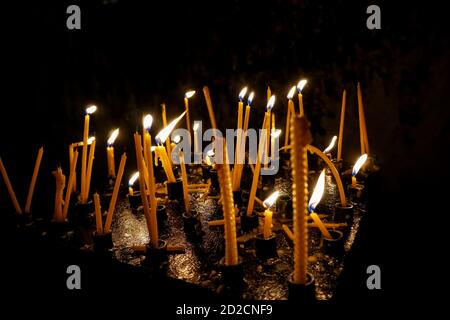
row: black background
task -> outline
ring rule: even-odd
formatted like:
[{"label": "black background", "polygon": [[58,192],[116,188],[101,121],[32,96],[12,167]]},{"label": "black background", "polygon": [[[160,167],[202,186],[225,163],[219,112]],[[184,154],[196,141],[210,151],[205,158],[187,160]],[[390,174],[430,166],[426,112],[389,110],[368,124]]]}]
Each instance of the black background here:
[{"label": "black background", "polygon": [[[371,149],[382,169],[377,197],[360,242],[355,249],[355,257],[342,299],[346,301],[385,302],[406,290],[402,278],[416,270],[417,263],[406,258],[407,253],[414,250],[410,240],[417,231],[411,224],[423,219],[419,208],[433,203],[426,192],[445,178],[450,127],[448,102],[448,61],[449,45],[443,4],[376,1],[272,1],[262,2],[226,1],[144,2],[116,0],[92,1],[18,2],[2,5],[1,25],[2,63],[0,153],[20,200],[24,201],[38,146],[45,145],[45,151],[34,202],[35,206],[51,213],[54,182],[50,172],[60,163],[67,173],[67,144],[81,139],[84,107],[93,102],[100,108],[90,121],[98,141],[94,176],[103,181],[104,145],[110,131],[120,125],[121,133],[116,143],[116,156],[127,150],[132,164],[131,132],[140,127],[142,114],[149,112],[155,117],[154,133],[161,129],[160,104],[166,101],[169,119],[183,111],[183,93],[192,88],[198,92],[191,100],[191,120],[201,119],[209,123],[201,89],[204,84],[210,87],[219,128],[235,127],[237,94],[245,84],[256,92],[251,125],[258,127],[263,116],[267,84],[278,99],[275,107],[278,127],[284,128],[287,90],[301,78],[310,80],[304,90],[305,108],[314,137],[314,144],[321,148],[327,145],[332,135],[338,133],[341,91],[347,89],[347,114],[344,141],[344,159],[356,159],[359,154],[356,89],[357,80],[361,82]],[[31,277],[37,282],[13,281],[10,290],[39,292],[46,283],[48,294],[72,295],[51,285],[52,273],[42,276],[30,269]],[[383,291],[374,293],[365,289],[365,266],[378,263],[383,270]],[[382,30],[366,29],[366,9],[369,4],[379,4],[382,14]],[[81,6],[81,30],[68,30],[66,9],[71,3]],[[12,210],[3,182],[0,186],[0,205],[3,211]],[[446,191],[436,186],[437,195]],[[126,172],[134,170],[131,164]]]}]

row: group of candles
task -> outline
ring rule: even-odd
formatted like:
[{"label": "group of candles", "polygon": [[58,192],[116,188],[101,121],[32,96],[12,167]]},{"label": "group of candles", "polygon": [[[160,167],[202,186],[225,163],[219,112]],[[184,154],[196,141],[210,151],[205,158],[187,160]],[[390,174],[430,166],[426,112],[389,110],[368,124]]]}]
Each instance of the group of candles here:
[{"label": "group of candles", "polygon": [[[315,189],[308,204],[306,203],[308,194],[307,183],[308,174],[307,151],[315,154],[322,158],[330,169],[337,183],[341,204],[346,205],[344,190],[340,176],[331,160],[330,153],[338,140],[337,160],[342,160],[342,149],[346,99],[346,91],[343,92],[339,132],[339,137],[334,136],[329,146],[323,152],[311,145],[312,139],[305,116],[302,93],[307,81],[302,79],[297,85],[292,87],[287,96],[286,129],[284,146],[281,150],[290,150],[293,182],[294,238],[294,266],[293,283],[304,284],[306,280],[307,248],[307,212],[326,238],[331,238],[330,233],[314,211],[324,192],[325,184],[325,170],[321,172]],[[143,119],[142,135],[136,132],[134,136],[135,151],[138,171],[129,180],[129,194],[134,195],[133,184],[139,178],[143,209],[150,237],[150,245],[157,248],[159,239],[156,210],[157,206],[154,166],[161,162],[168,183],[177,182],[173,171],[171,155],[174,146],[170,142],[169,136],[181,119],[185,117],[187,129],[191,132],[189,101],[196,91],[190,91],[185,94],[185,111],[171,122],[167,123],[165,103],[162,107],[162,116],[163,128],[155,137],[156,145],[152,146],[150,131],[154,118],[147,114]],[[238,261],[235,209],[232,192],[240,190],[246,147],[246,137],[254,92],[249,93],[245,110],[243,100],[248,90],[246,86],[239,92],[237,127],[238,131],[235,147],[235,164],[231,172],[227,159],[226,144],[223,140],[223,162],[214,164],[218,172],[224,216],[225,236],[225,265],[236,265]],[[76,191],[77,169],[79,162],[78,148],[82,146],[81,163],[79,204],[88,204],[96,141],[94,137],[89,138],[89,124],[91,115],[97,110],[97,106],[91,106],[86,109],[82,140],[69,146],[70,165],[68,183],[60,166],[53,172],[56,183],[54,221],[63,223],[67,217],[71,194]],[[266,110],[263,121],[257,156],[246,214],[253,215],[257,189],[262,165],[266,165],[269,149],[273,156],[274,140],[279,137],[281,130],[275,128],[275,115],[272,110],[275,104],[275,98],[268,87]],[[119,133],[119,129],[115,129],[108,140],[106,149],[108,177],[116,179],[104,225],[100,204],[100,197],[98,193],[93,194],[97,234],[111,233],[111,225],[127,157],[125,153],[122,155],[118,171],[115,170],[114,142]],[[356,175],[366,160],[369,147],[361,90],[358,83],[358,103],[361,150],[362,155],[353,167],[351,184],[356,185]],[[265,240],[272,236],[272,223],[273,213],[271,208],[280,193],[276,191],[263,202],[264,214],[263,236]],[[40,147],[36,161],[24,211],[29,214],[35,185],[44,149]],[[183,151],[179,153],[185,211],[189,215],[189,187]],[[0,170],[16,212],[21,215],[22,210],[18,202],[3,163],[0,158]],[[203,91],[212,128],[217,128],[213,107],[208,87],[204,87]],[[194,124],[194,153],[200,152],[197,142],[199,126]],[[298,90],[298,111],[296,111],[293,99],[296,90]],[[204,161],[210,165],[214,165],[208,155]]]}]

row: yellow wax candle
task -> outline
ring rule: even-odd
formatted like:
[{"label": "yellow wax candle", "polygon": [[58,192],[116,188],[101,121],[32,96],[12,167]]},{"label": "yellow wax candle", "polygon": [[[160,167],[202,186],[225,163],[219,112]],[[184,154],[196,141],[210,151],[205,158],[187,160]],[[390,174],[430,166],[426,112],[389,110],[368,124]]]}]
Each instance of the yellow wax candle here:
[{"label": "yellow wax candle", "polygon": [[1,157],[0,159],[0,171],[1,173],[11,199],[14,207],[17,214],[22,214],[22,210],[18,202],[13,188],[10,181],[6,170],[4,166]]},{"label": "yellow wax candle", "polygon": [[85,122],[84,120],[83,140],[82,157],[81,180],[81,187],[80,202],[83,203],[87,203],[87,199],[86,188],[87,184],[86,183],[87,174],[86,170],[87,164],[87,153],[88,141],[89,127],[90,115],[96,111],[97,107],[95,106],[91,106],[86,109]]},{"label": "yellow wax candle", "polygon": [[95,193],[93,196],[95,209],[96,227],[96,231],[98,235],[103,234],[102,216],[101,211],[100,198],[98,193]]},{"label": "yellow wax candle", "polygon": [[109,233],[111,230],[112,219],[115,208],[118,195],[121,182],[125,167],[126,160],[127,158],[126,153],[123,153],[119,166],[119,168],[113,191],[112,196],[110,200],[109,207],[107,215],[104,229],[104,233]]},{"label": "yellow wax candle", "polygon": [[[163,128],[167,127],[167,121],[166,104],[164,103],[161,105],[162,109],[162,114]],[[169,140],[166,140],[166,147],[168,154],[171,154],[171,145]],[[157,166],[157,164],[155,161],[155,165]],[[170,159],[169,159],[170,161],[172,160]],[[155,158],[156,160],[156,155]]]},{"label": "yellow wax candle", "polygon": [[285,137],[285,141],[284,145],[287,146],[289,143],[290,122],[290,118],[295,114],[294,104],[292,100],[293,97],[295,93],[296,87],[297,86],[292,86],[287,96],[288,100],[287,110],[286,119],[286,126]]},{"label": "yellow wax candle", "polygon": [[73,182],[74,180],[75,170],[78,158],[78,151],[76,150],[75,149],[74,154],[72,166],[70,169],[69,178],[66,190],[64,205],[63,210],[63,219],[64,221],[67,217],[68,210],[69,206]]},{"label": "yellow wax candle", "polygon": [[320,230],[323,236],[328,239],[332,239],[331,235],[323,224],[321,220],[317,214],[314,211],[316,207],[320,201],[323,195],[325,188],[325,169],[323,169],[319,177],[308,205],[308,211],[310,211],[310,216],[316,224]]},{"label": "yellow wax candle", "polygon": [[247,216],[249,216],[253,213],[254,204],[257,188],[261,167],[261,160],[264,150],[266,147],[266,143],[267,135],[265,130],[267,130],[267,125],[270,120],[270,114],[269,110],[274,107],[273,106],[275,102],[275,96],[272,96],[267,105],[267,110],[263,122],[263,127],[262,125],[263,130],[262,132],[263,134],[260,140],[260,143],[258,147],[258,153],[256,161],[255,169],[253,173],[253,178],[249,197],[249,201],[247,209]]},{"label": "yellow wax candle", "polygon": [[346,98],[346,90],[344,90],[342,96],[342,103],[341,108],[340,123],[338,140],[337,161],[342,159],[342,147],[343,135],[345,122],[345,118]]},{"label": "yellow wax candle", "polygon": [[25,213],[30,213],[30,211],[32,199],[34,192],[35,185],[41,162],[43,154],[43,147],[41,147],[38,152],[32,177],[30,184],[26,202],[25,209]]},{"label": "yellow wax candle", "polygon": [[185,211],[188,216],[190,212],[189,198],[188,191],[188,180],[185,163],[184,156],[185,155],[181,152],[179,153],[180,161],[180,165],[182,176],[183,195],[184,201]]},{"label": "yellow wax candle", "polygon": [[190,98],[197,92],[195,91],[189,91],[185,93],[185,98],[184,98],[186,117],[186,129],[187,129],[190,134],[191,132],[190,116],[189,107],[189,98]]},{"label": "yellow wax candle", "polygon": [[302,91],[307,82],[307,80],[303,79],[302,81],[301,79],[297,85],[297,89],[299,93],[298,92],[299,108],[300,116],[302,116],[304,115],[304,111],[303,100]]},{"label": "yellow wax candle", "polygon": [[116,177],[115,168],[114,149],[113,145],[119,133],[119,128],[116,128],[111,134],[107,142],[107,157],[108,173],[108,177],[114,178]]},{"label": "yellow wax candle", "polygon": [[235,191],[241,190],[240,189],[243,169],[245,161],[246,143],[247,133],[249,121],[251,106],[252,101],[254,97],[254,92],[251,92],[248,98],[245,113],[242,133],[241,140],[240,145],[241,143],[240,152],[242,156],[238,158],[237,169],[238,170],[237,175],[237,180],[235,185],[235,189],[232,190]]},{"label": "yellow wax candle", "polygon": [[[69,171],[72,166],[73,160],[73,156],[75,145],[74,143],[73,143],[69,145]],[[77,177],[75,172],[74,182],[73,183],[73,188],[72,192],[76,192],[76,183]]]},{"label": "yellow wax candle", "polygon": [[209,89],[207,86],[203,86],[203,91],[205,99],[207,106],[208,111],[211,124],[211,126],[213,129],[217,129],[217,128],[214,111],[210,95]]},{"label": "yellow wax candle", "polygon": [[332,237],[331,235],[323,223],[320,218],[315,212],[311,212],[310,215],[321,232],[323,236],[327,239],[332,239]]},{"label": "yellow wax candle", "polygon": [[226,162],[227,156],[226,143],[223,139],[223,164],[216,164],[216,168],[218,171],[218,178],[220,186],[224,216],[225,223],[224,227],[225,245],[225,265],[238,265],[238,256],[236,232],[236,225],[234,207],[234,202],[231,181],[231,175],[228,163]]},{"label": "yellow wax candle", "polygon": [[129,180],[128,184],[129,186],[129,195],[133,196],[134,194],[133,186],[135,182],[139,176],[139,171],[133,174]]},{"label": "yellow wax candle", "polygon": [[94,139],[91,144],[90,147],[89,153],[89,157],[87,169],[86,180],[86,185],[85,189],[86,195],[86,199],[88,198],[90,189],[90,186],[92,171],[94,157],[96,144],[96,140]]},{"label": "yellow wax candle", "polygon": [[267,239],[271,237],[272,233],[272,216],[273,214],[271,210],[267,209],[264,213],[264,224],[263,235],[264,239]]},{"label": "yellow wax candle", "polygon": [[357,87],[358,107],[360,130],[360,137],[362,144],[363,142],[364,149],[365,150],[361,149],[361,154],[365,153],[369,154],[369,144],[368,140],[366,124],[365,117],[364,107],[362,99],[362,96],[360,84],[358,81]]},{"label": "yellow wax candle", "polygon": [[176,182],[176,181],[172,168],[171,164],[170,164],[168,156],[164,147],[162,146],[157,146],[156,148],[158,151],[158,155],[159,155],[165,172],[168,180],[168,182]]},{"label": "yellow wax candle", "polygon": [[56,186],[55,197],[55,201],[54,218],[56,222],[63,222],[63,213],[62,209],[63,197],[63,193],[65,185],[65,177],[62,173],[62,171],[61,167],[58,167],[56,171],[55,171],[51,173],[55,176]]},{"label": "yellow wax candle", "polygon": [[240,91],[239,95],[238,110],[237,128],[237,133],[235,149],[235,154],[233,174],[232,178],[232,182],[233,190],[237,190],[238,171],[239,171],[237,164],[238,164],[238,160],[240,156],[241,148],[241,144],[243,124],[243,103],[242,101],[247,91],[247,87],[245,87]]},{"label": "yellow wax candle", "polygon": [[281,130],[279,129],[275,129],[277,130],[272,129],[271,138],[271,159],[272,161],[277,160],[276,157],[276,150],[275,146],[280,144],[277,142],[278,141],[281,134]]},{"label": "yellow wax candle", "polygon": [[199,122],[195,122],[193,129],[194,135],[194,154],[200,154],[201,152],[199,142],[199,136],[198,131],[200,127],[199,124]]},{"label": "yellow wax candle", "polygon": [[[144,162],[142,152],[141,138],[139,134],[135,132],[134,137],[136,157],[139,173],[140,177],[144,175],[144,170],[143,166]],[[141,197],[143,205],[144,214],[146,218],[147,229],[151,237],[153,227],[151,222],[152,218],[151,217],[148,198],[145,194],[146,193],[141,191]],[[143,179],[139,179],[140,186],[141,190],[145,190],[144,182]],[[154,244],[152,241],[151,243],[152,247]],[[155,234],[152,236],[155,237]]]},{"label": "yellow wax candle", "polygon": [[268,86],[267,89],[267,101],[268,103],[272,95],[271,92],[270,86]]},{"label": "yellow wax candle", "polygon": [[308,237],[307,228],[307,220],[306,216],[307,210],[307,205],[306,200],[308,196],[308,166],[306,152],[306,147],[312,140],[311,134],[309,130],[307,121],[304,116],[293,116],[291,119],[290,138],[292,147],[291,150],[292,176],[293,180],[292,188],[293,200],[293,215],[294,237],[294,265],[293,282],[297,284],[306,284],[307,280]]},{"label": "yellow wax candle", "polygon": [[269,118],[266,124],[265,130],[266,138],[265,143],[264,158],[263,163],[265,167],[267,167],[269,163],[269,160],[268,160],[270,152],[270,143],[271,125],[271,119],[272,113],[271,111],[267,111],[269,112]]}]

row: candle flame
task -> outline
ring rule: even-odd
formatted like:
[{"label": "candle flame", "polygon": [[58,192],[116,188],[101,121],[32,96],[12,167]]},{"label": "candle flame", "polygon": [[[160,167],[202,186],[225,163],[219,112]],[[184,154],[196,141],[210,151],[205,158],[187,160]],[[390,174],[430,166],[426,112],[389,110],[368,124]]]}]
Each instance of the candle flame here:
[{"label": "candle flame", "polygon": [[167,125],[164,129],[159,132],[155,138],[155,139],[158,144],[162,144],[166,141],[170,134],[173,130],[179,121],[183,118],[186,113],[186,111],[185,111],[178,117]]},{"label": "candle flame", "polygon": [[254,92],[252,91],[248,97],[247,104],[250,105],[251,105],[252,102],[254,97]]},{"label": "candle flame", "polygon": [[130,178],[128,184],[130,187],[133,186],[133,185],[138,178],[139,176],[139,171],[135,172]]},{"label": "candle flame", "polygon": [[119,132],[119,128],[118,128],[114,130],[111,134],[108,140],[107,141],[108,146],[112,146],[113,145],[115,141],[118,136]]},{"label": "candle flame", "polygon": [[296,87],[297,86],[292,86],[292,87],[289,92],[287,96],[287,98],[291,100],[293,97],[295,93]]},{"label": "candle flame", "polygon": [[189,91],[185,93],[185,98],[189,99],[190,98],[194,95],[195,95],[196,91],[194,90],[190,91]]},{"label": "candle flame", "polygon": [[151,152],[154,152],[156,150],[156,146],[151,146]]},{"label": "candle flame", "polygon": [[94,113],[97,109],[98,108],[94,105],[87,107],[86,110],[86,114],[90,115]]},{"label": "candle flame", "polygon": [[215,153],[211,148],[207,153],[207,156],[212,157],[216,154]]},{"label": "candle flame", "polygon": [[336,134],[332,139],[329,145],[326,149],[323,150],[323,153],[327,154],[328,153],[334,148],[337,138]]},{"label": "candle flame", "polygon": [[242,101],[245,96],[247,92],[247,87],[245,87],[240,91],[239,96],[239,100]]},{"label": "candle flame", "polygon": [[148,131],[151,127],[153,122],[153,117],[149,114],[147,114],[143,119],[143,125],[144,129]]},{"label": "candle flame", "polygon": [[307,80],[305,79],[303,79],[299,81],[297,85],[297,90],[298,88],[299,93],[301,93],[303,89],[307,82]]},{"label": "candle flame", "polygon": [[269,197],[264,200],[263,204],[265,208],[270,209],[273,205],[277,199],[279,195],[279,191],[276,191],[269,196]]},{"label": "candle flame", "polygon": [[267,111],[271,111],[273,109],[275,102],[275,95],[272,95],[269,100],[266,107],[267,109]]},{"label": "candle flame", "polygon": [[200,122],[198,121],[196,121],[194,122],[193,131],[197,131],[198,130],[200,126]]},{"label": "candle flame", "polygon": [[325,186],[325,169],[323,169],[320,175],[315,187],[312,195],[308,204],[308,210],[309,212],[313,212],[321,200],[322,197],[324,192]]},{"label": "candle flame", "polygon": [[363,154],[363,155],[358,158],[360,159],[358,159],[353,167],[352,172],[352,176],[356,176],[362,166],[363,166],[367,159],[367,154]]},{"label": "candle flame", "polygon": [[94,141],[96,140],[95,136],[91,136],[93,137],[89,137],[87,141],[88,145],[91,145],[93,142]]},{"label": "candle flame", "polygon": [[181,137],[182,136],[178,135],[173,138],[173,142],[177,144],[181,141]]},{"label": "candle flame", "polygon": [[275,129],[277,130],[272,130],[271,136],[276,139],[277,138],[281,135],[281,129]]}]

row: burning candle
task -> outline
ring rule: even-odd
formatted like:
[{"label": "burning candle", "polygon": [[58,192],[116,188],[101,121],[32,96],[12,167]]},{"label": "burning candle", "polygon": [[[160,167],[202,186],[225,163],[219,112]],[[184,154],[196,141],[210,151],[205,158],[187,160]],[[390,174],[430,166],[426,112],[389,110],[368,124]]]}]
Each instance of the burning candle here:
[{"label": "burning candle", "polygon": [[225,224],[224,228],[225,236],[225,265],[238,265],[238,260],[237,242],[236,233],[236,225],[234,207],[234,202],[232,190],[230,170],[227,161],[226,163],[227,155],[226,143],[223,139],[223,164],[215,164],[218,171],[218,178],[220,186],[223,208]]},{"label": "burning candle", "polygon": [[330,158],[332,158],[331,154],[331,150],[334,148],[337,138],[337,136],[333,136],[333,137],[330,143],[323,151],[323,153],[327,155]]},{"label": "burning candle", "polygon": [[268,125],[270,120],[270,111],[273,107],[275,102],[275,96],[272,96],[267,104],[266,108],[267,110],[263,121],[263,125],[262,136],[258,148],[258,153],[256,161],[255,169],[253,174],[253,178],[250,192],[248,205],[247,210],[247,216],[251,216],[253,210],[257,187],[260,174],[261,166],[261,159],[266,146],[267,132]]},{"label": "burning candle", "polygon": [[307,207],[306,200],[308,196],[308,166],[306,152],[306,147],[312,140],[311,134],[309,130],[307,121],[304,116],[293,116],[291,119],[290,138],[292,147],[291,150],[292,176],[293,180],[292,190],[293,198],[293,215],[294,237],[294,264],[293,283],[298,284],[306,284],[307,280],[308,236],[306,211]]},{"label": "burning candle", "polygon": [[362,166],[363,166],[367,159],[367,154],[362,154],[364,155],[360,156],[353,167],[352,172],[352,186],[356,186],[357,183],[356,176]]},{"label": "burning candle", "polygon": [[64,221],[67,217],[68,210],[69,206],[71,193],[73,189],[73,183],[75,174],[75,170],[78,158],[78,151],[76,150],[75,149],[72,165],[70,169],[69,178],[66,190],[64,205],[63,210],[63,219]]},{"label": "burning candle", "polygon": [[114,178],[116,177],[115,168],[114,149],[113,145],[119,133],[119,128],[116,128],[111,134],[108,140],[107,141],[107,161],[108,173],[108,177]]},{"label": "burning candle", "polygon": [[267,88],[267,101],[268,103],[272,95],[271,90],[269,85]]},{"label": "burning candle", "polygon": [[100,198],[98,193],[97,192],[93,195],[95,210],[96,226],[96,230],[97,234],[103,234],[103,230],[102,219],[101,211]]},{"label": "burning candle", "polygon": [[245,87],[240,91],[239,96],[238,109],[237,130],[237,134],[235,150],[235,156],[233,174],[232,182],[233,184],[233,190],[235,190],[235,188],[238,176],[238,171],[237,166],[238,160],[240,153],[242,132],[243,126],[243,101],[242,101],[247,91],[247,87]]},{"label": "burning candle", "polygon": [[279,195],[279,191],[276,191],[267,198],[263,203],[263,204],[266,209],[264,213],[264,224],[263,233],[264,239],[269,239],[272,235],[272,217],[273,213],[271,210],[271,208],[277,199]]},{"label": "burning candle", "polygon": [[25,209],[25,213],[30,213],[31,204],[34,192],[35,185],[37,178],[42,158],[44,149],[41,147],[38,152],[37,159],[36,157],[35,165],[32,177],[30,184],[26,202]]},{"label": "burning candle", "polygon": [[367,153],[368,155],[369,151],[369,144],[368,140],[366,124],[365,119],[364,105],[363,104],[360,83],[358,82],[357,86],[358,108],[359,120],[360,132],[361,150],[361,154]]},{"label": "burning candle", "polygon": [[186,214],[189,215],[190,211],[189,199],[188,190],[188,180],[185,163],[184,156],[183,152],[180,152],[179,155],[180,161],[180,165],[182,176],[182,177],[183,197],[185,209]]},{"label": "burning candle", "polygon": [[194,154],[198,154],[201,153],[200,146],[199,136],[198,131],[200,127],[200,122],[198,121],[194,121],[193,132],[194,130]]},{"label": "burning candle", "polygon": [[191,133],[190,114],[189,109],[189,99],[193,96],[195,95],[196,91],[192,90],[185,93],[184,104],[185,102],[186,122],[186,128],[188,131],[190,135]]},{"label": "burning candle", "polygon": [[323,169],[320,175],[315,187],[312,195],[308,204],[308,211],[310,212],[310,216],[314,221],[318,227],[324,237],[328,239],[332,239],[332,237],[318,215],[314,211],[316,207],[320,201],[323,195],[325,187],[325,170]]},{"label": "burning candle", "polygon": [[140,171],[136,172],[130,177],[128,184],[129,188],[129,195],[133,196],[134,194],[133,186],[135,182],[139,176],[139,172]]},{"label": "burning candle", "polygon": [[295,114],[294,104],[292,98],[293,100],[294,93],[295,95],[296,86],[292,86],[287,96],[288,100],[287,112],[286,119],[286,123],[285,140],[285,144],[283,145],[287,146],[289,143],[290,122],[290,118]]},{"label": "burning candle", "polygon": [[298,95],[299,104],[300,116],[303,116],[304,114],[303,99],[302,95],[302,91],[307,82],[307,80],[305,79],[303,79],[299,81],[297,85]]},{"label": "burning candle", "polygon": [[272,161],[278,159],[275,159],[276,151],[276,146],[279,146],[279,138],[281,134],[281,129],[272,129],[271,136],[271,157]]},{"label": "burning candle", "polygon": [[206,85],[204,88],[203,86],[203,91],[205,99],[207,106],[208,111],[211,124],[211,126],[213,129],[217,129],[217,128],[214,111],[210,95],[209,89]]},{"label": "burning candle", "polygon": [[118,195],[121,182],[125,167],[127,157],[125,152],[124,154],[123,152],[119,166],[119,168],[113,191],[112,196],[110,200],[109,207],[107,215],[104,229],[104,233],[109,233],[111,227],[113,214],[115,210]]},{"label": "burning candle", "polygon": [[345,118],[346,98],[346,90],[344,90],[342,95],[342,99],[341,112],[340,119],[339,136],[338,143],[337,160],[341,160],[342,158],[342,147],[343,135]]},{"label": "burning candle", "polygon": [[63,213],[62,209],[63,209],[62,205],[63,201],[63,193],[66,179],[62,172],[62,171],[61,167],[58,167],[56,171],[52,172],[52,173],[55,177],[56,184],[55,199],[54,219],[58,222],[63,222]]},{"label": "burning candle", "polygon": [[162,145],[167,139],[177,124],[187,112],[185,111],[178,117],[168,124],[168,126],[161,130],[155,138],[156,142],[160,145],[155,149],[158,154],[160,158],[165,172],[168,180],[168,182],[176,182],[175,176],[174,176],[171,164],[165,148]]},{"label": "burning candle", "polygon": [[88,198],[90,189],[90,185],[92,172],[92,168],[93,164],[94,156],[95,151],[96,143],[95,137],[94,136],[92,142],[89,142],[89,139],[88,142],[88,143],[90,146],[88,161],[87,171],[86,178],[86,186],[85,190],[86,194],[86,198]]},{"label": "burning candle", "polygon": [[10,181],[6,170],[4,166],[1,157],[0,160],[0,171],[7,188],[9,194],[14,207],[17,214],[22,214],[22,210],[19,204],[17,199],[13,188]]},{"label": "burning candle", "polygon": [[87,108],[86,107],[86,112],[84,124],[83,139],[82,159],[81,178],[81,187],[80,202],[83,203],[87,203],[86,184],[86,179],[87,153],[89,128],[90,115],[94,113],[97,109],[98,108],[94,105],[91,106]]}]

